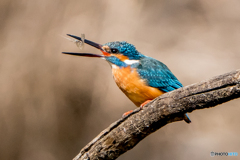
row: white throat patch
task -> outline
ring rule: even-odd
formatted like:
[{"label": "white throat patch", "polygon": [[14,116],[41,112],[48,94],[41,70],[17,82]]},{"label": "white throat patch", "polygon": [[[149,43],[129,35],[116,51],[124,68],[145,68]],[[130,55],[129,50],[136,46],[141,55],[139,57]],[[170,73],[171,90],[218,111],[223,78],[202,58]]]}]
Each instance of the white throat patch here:
[{"label": "white throat patch", "polygon": [[114,69],[118,69],[119,67],[117,65],[113,64],[111,64],[111,67]]},{"label": "white throat patch", "polygon": [[139,63],[139,60],[123,60],[125,61],[122,61],[128,65],[133,65],[131,64]]}]

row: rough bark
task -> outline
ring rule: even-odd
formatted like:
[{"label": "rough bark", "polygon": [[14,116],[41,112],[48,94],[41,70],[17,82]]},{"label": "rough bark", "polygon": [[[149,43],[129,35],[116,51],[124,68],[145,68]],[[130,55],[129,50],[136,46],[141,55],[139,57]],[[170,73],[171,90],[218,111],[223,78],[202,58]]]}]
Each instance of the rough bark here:
[{"label": "rough bark", "polygon": [[191,112],[197,109],[202,109],[216,106],[220,104],[239,97],[240,95],[240,69],[232,72],[212,78],[211,79],[187,86],[167,93],[155,99],[143,107],[143,110],[137,109],[126,117],[120,119],[112,124],[104,130],[95,138],[81,150],[79,154],[73,160],[80,160],[87,159],[91,160],[104,159],[115,159],[125,152],[131,149],[144,138],[167,124],[173,122],[183,120],[182,115],[187,112]]}]

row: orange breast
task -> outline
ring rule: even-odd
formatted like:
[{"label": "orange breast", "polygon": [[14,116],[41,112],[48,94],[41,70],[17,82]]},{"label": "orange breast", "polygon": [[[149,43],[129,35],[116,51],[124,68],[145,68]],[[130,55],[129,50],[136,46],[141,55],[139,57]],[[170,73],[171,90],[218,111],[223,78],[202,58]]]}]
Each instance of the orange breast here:
[{"label": "orange breast", "polygon": [[112,72],[116,83],[118,86],[126,95],[135,105],[139,107],[141,104],[147,100],[151,100],[159,96],[165,92],[163,92],[156,88],[148,86],[146,82],[140,78],[136,70],[137,69],[132,69],[129,65],[129,67],[122,68],[116,67],[112,68]]}]

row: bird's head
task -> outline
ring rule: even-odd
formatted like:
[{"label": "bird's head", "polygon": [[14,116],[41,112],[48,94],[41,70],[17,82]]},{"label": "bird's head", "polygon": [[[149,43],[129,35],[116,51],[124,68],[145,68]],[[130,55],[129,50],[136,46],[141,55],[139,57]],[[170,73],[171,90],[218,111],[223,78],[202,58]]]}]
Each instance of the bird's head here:
[{"label": "bird's head", "polygon": [[[130,44],[125,41],[121,41],[109,42],[103,45],[85,39],[84,42],[100,50],[103,54],[101,55],[89,53],[79,53],[67,52],[63,52],[64,54],[68,54],[80,56],[92,57],[96,57],[101,58],[107,60],[110,64],[115,65],[121,67],[126,67],[135,63],[138,63],[139,60],[145,56],[141,54],[141,53],[137,51],[134,45]],[[81,38],[73,35],[67,34],[69,36],[76,39],[81,41]]]}]

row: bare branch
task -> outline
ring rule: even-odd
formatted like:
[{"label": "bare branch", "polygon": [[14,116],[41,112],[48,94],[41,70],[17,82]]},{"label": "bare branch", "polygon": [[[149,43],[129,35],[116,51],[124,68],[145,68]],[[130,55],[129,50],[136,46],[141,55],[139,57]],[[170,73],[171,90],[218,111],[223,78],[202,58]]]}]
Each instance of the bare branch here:
[{"label": "bare branch", "polygon": [[183,120],[182,115],[187,112],[191,112],[197,109],[202,109],[212,107],[239,97],[240,95],[240,69],[232,72],[212,78],[208,80],[193,84],[165,94],[155,99],[149,103],[141,110],[137,109],[126,117],[120,119],[112,124],[102,132],[80,151],[80,153],[73,159],[75,160],[92,159],[90,160],[101,159],[115,159],[125,152],[131,149],[139,142],[148,135],[167,124],[173,122]]}]

